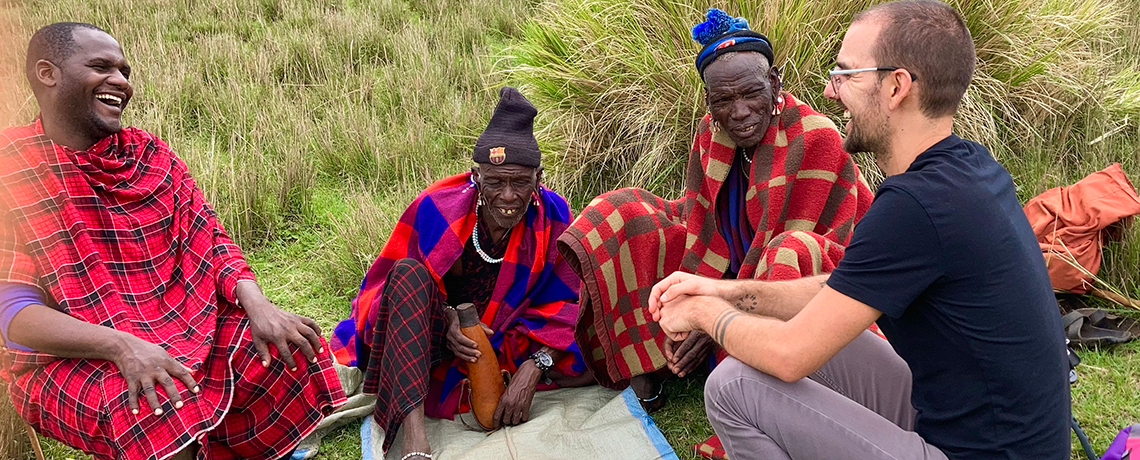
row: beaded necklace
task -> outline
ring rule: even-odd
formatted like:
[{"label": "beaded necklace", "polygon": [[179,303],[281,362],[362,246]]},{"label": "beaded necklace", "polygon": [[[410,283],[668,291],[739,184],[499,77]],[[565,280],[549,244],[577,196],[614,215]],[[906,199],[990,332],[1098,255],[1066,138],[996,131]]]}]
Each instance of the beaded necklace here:
[{"label": "beaded necklace", "polygon": [[479,240],[478,224],[479,212],[479,208],[480,204],[477,202],[475,213],[476,215],[476,223],[473,229],[472,238],[475,249],[479,256],[486,262],[492,264],[497,264],[502,262],[505,258],[493,258],[486,253],[481,247]]}]

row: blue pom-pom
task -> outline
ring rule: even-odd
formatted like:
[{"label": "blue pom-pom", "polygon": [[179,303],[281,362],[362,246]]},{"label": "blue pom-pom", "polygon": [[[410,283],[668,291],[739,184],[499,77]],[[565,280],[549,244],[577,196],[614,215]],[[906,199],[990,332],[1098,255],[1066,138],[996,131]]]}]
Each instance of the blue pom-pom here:
[{"label": "blue pom-pom", "polygon": [[706,21],[693,27],[692,32],[693,39],[703,45],[707,45],[718,37],[731,29],[737,20],[718,8],[711,8],[707,10]]},{"label": "blue pom-pom", "polygon": [[710,8],[707,12],[705,21],[693,27],[692,32],[692,38],[703,46],[707,46],[721,36],[727,33],[745,30],[750,30],[746,19],[741,17],[734,18],[722,10],[715,8]]}]

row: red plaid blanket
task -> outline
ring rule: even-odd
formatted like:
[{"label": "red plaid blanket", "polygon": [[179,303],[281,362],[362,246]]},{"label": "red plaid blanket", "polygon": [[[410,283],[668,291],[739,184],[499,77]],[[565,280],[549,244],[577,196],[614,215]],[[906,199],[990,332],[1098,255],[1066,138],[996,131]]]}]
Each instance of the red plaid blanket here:
[{"label": "red plaid blanket", "polygon": [[[68,359],[9,350],[12,366],[5,371],[15,409],[39,432],[101,458],[162,459],[197,439],[211,458],[276,458],[289,450],[345,397],[327,354],[321,363],[290,373],[277,360],[272,368],[264,369],[254,353],[245,313],[237,307],[234,292],[238,280],[254,278],[238,247],[228,237],[181,160],[157,136],[129,127],[81,152],[57,146],[45,137],[38,122],[4,131],[0,151],[0,281],[38,285],[56,309],[87,322],[117,329],[162,346],[170,355],[191,369],[202,392],[190,393],[177,381],[185,406],[156,417],[145,410],[133,416],[128,407],[128,385],[111,361]],[[166,396],[159,391],[161,404],[170,405]]]},{"label": "red plaid blanket", "polygon": [[[649,291],[655,283],[677,269],[713,278],[723,278],[730,263],[729,245],[717,228],[715,204],[737,150],[727,134],[710,129],[711,116],[706,115],[697,129],[686,173],[685,196],[670,202],[641,189],[623,189],[605,194],[592,201],[559,240],[559,248],[583,280],[583,304],[575,336],[601,384],[620,389],[630,377],[663,368],[666,362],[661,350],[664,336],[645,310]],[[801,276],[797,258],[806,256],[812,271],[829,271],[839,259],[857,221],[869,207],[873,197],[849,154],[842,150],[840,137],[831,121],[785,92],[782,114],[774,119],[753,157],[746,199],[747,218],[755,225],[755,236],[743,258],[738,278],[788,279]],[[816,243],[780,237],[791,232]]]}]

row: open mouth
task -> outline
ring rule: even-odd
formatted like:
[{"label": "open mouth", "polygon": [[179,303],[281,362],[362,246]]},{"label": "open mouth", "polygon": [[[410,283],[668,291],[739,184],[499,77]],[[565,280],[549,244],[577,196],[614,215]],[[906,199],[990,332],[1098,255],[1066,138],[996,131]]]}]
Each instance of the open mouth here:
[{"label": "open mouth", "polygon": [[113,107],[117,108],[121,108],[124,100],[120,97],[111,94],[105,93],[100,93],[95,95],[95,98],[104,104]]},{"label": "open mouth", "polygon": [[757,125],[753,124],[754,125],[749,125],[741,127],[737,127],[733,129],[734,133],[741,137],[747,137],[753,134],[756,130]]},{"label": "open mouth", "polygon": [[519,208],[505,208],[499,207],[497,209],[499,213],[505,216],[509,217],[513,217],[519,212]]}]

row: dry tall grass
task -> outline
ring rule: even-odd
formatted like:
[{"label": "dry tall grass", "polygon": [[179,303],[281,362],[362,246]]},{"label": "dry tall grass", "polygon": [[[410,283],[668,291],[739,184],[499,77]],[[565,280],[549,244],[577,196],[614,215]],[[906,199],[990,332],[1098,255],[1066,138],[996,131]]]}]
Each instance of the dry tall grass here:
[{"label": "dry tall grass", "polygon": [[[635,0],[551,0],[542,4],[522,43],[510,49],[502,58],[505,70],[541,101],[548,131],[562,153],[557,185],[572,195],[592,195],[618,185],[640,185],[664,192],[675,192],[695,120],[704,112],[701,83],[691,63],[699,48],[689,37],[689,27],[702,19],[705,7],[716,6],[749,19],[754,29],[763,32],[773,41],[777,63],[783,70],[785,87],[823,112],[836,116],[836,106],[822,97],[823,83],[851,15],[878,1],[831,2],[758,0],[714,1]],[[1061,148],[1052,155],[1072,155],[1084,150],[1089,141],[1105,133],[1101,120],[1135,119],[1140,113],[1135,70],[1121,65],[1119,36],[1136,36],[1125,28],[1130,20],[1126,3],[1112,0],[1061,1],[1019,0],[1012,1],[964,0],[950,2],[964,15],[975,39],[979,60],[978,72],[958,118],[957,131],[986,144],[1020,176],[1019,168],[1013,165],[1024,151]],[[1022,182],[1027,191],[1038,192],[1053,181],[1038,182],[1028,170]]]},{"label": "dry tall grass", "polygon": [[[618,186],[642,186],[667,196],[677,195],[694,125],[704,111],[702,84],[691,62],[700,48],[689,37],[690,26],[702,20],[705,7],[714,6],[749,19],[753,28],[771,38],[786,89],[836,119],[838,106],[822,97],[826,72],[831,66],[851,15],[878,1],[823,2],[804,0],[679,1],[675,0],[547,0],[526,29],[523,40],[500,55],[500,68],[537,100],[547,140],[556,153],[552,185],[582,204],[597,194]],[[1114,161],[1124,162],[1126,171],[1140,174],[1140,159],[1135,151],[1140,144],[1140,67],[1136,60],[1138,0],[1084,0],[1077,2],[1054,0],[956,0],[949,2],[963,14],[975,41],[980,65],[957,118],[956,132],[987,145],[1013,175],[1024,200],[1050,187],[1070,183]],[[1109,278],[1136,292],[1140,248],[1130,248],[1122,254],[1131,270],[1111,271]],[[867,155],[857,156],[873,183],[879,174]]]},{"label": "dry tall grass", "polygon": [[[9,64],[21,60],[23,55],[19,33],[21,29],[18,23],[19,17],[9,4],[0,3],[0,62],[10,65],[0,65],[0,94],[11,95],[0,100],[0,122],[6,126],[15,120],[20,110],[20,105],[25,99],[13,95],[25,94],[19,83],[24,80],[20,67]],[[16,414],[10,402],[6,384],[0,379],[0,459],[25,459],[31,454],[23,423]]]},{"label": "dry tall grass", "polygon": [[[278,237],[283,224],[313,217],[309,204],[313,187],[319,183],[362,183],[371,193],[383,193],[400,183],[423,183],[459,167],[493,106],[495,92],[485,62],[472,56],[492,41],[519,33],[527,3],[508,0],[446,2],[442,1],[311,2],[300,0],[265,0],[253,4],[239,0],[141,2],[129,0],[77,2],[48,0],[27,4],[20,14],[20,36],[27,37],[37,27],[60,20],[86,21],[105,28],[121,42],[135,70],[136,97],[124,115],[127,122],[162,135],[187,162],[234,238],[250,249]],[[1,102],[18,110],[17,120],[27,122],[37,110],[25,84],[18,97]],[[3,66],[17,66],[24,44],[7,51]]]}]

